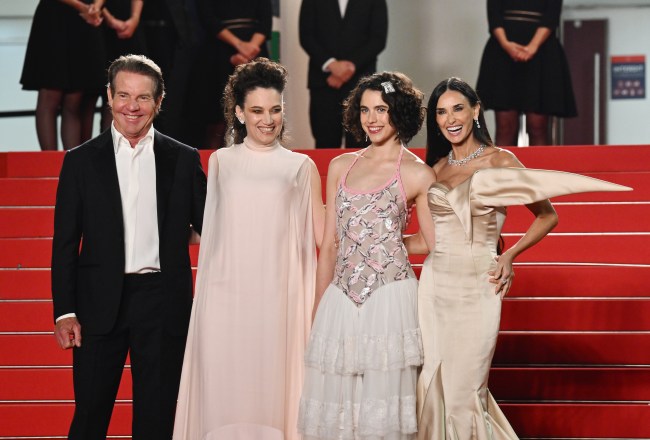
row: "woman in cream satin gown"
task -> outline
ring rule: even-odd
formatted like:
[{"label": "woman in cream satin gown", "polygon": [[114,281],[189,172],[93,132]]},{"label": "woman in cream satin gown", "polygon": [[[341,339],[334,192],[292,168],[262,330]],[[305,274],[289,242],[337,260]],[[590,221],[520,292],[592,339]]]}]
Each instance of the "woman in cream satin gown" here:
[{"label": "woman in cream satin gown", "polygon": [[234,145],[217,151],[209,158],[208,191],[199,259],[196,289],[183,367],[173,438],[177,440],[298,440],[297,415],[304,370],[303,359],[311,322],[316,266],[316,245],[322,236],[324,216],[319,174],[313,162],[305,155],[293,152],[279,145],[283,130],[283,106],[282,95],[286,82],[286,70],[278,64],[261,58],[237,67],[225,90],[225,116],[234,137]]},{"label": "woman in cream satin gown", "polygon": [[[427,162],[432,166],[438,179],[428,191],[428,206],[435,224],[435,246],[423,265],[418,294],[418,310],[424,350],[424,363],[418,382],[418,438],[432,440],[515,440],[517,436],[487,388],[489,371],[498,335],[502,297],[510,290],[513,276],[512,262],[517,255],[543,238],[557,224],[557,215],[547,198],[576,192],[625,190],[629,188],[574,174],[554,171],[525,169],[512,153],[494,146],[488,133],[478,97],[468,84],[456,77],[442,82],[435,88],[429,101],[427,122],[428,138]],[[497,257],[500,233],[508,206],[525,204],[535,216],[530,228],[516,244]],[[416,236],[406,241],[409,253],[422,253],[426,251]]]}]

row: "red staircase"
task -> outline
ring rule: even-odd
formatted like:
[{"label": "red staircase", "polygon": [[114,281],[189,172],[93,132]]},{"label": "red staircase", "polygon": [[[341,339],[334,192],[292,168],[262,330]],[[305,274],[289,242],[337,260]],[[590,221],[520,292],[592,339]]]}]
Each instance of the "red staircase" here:
[{"label": "red staircase", "polygon": [[[491,389],[521,439],[650,439],[650,250],[650,146],[596,147],[535,147],[513,150],[526,166],[577,172],[634,187],[634,192],[580,194],[554,199],[561,223],[551,235],[517,259],[515,288],[504,301],[501,330],[491,377]],[[53,337],[49,271],[54,197],[63,153],[0,153],[0,354],[0,439],[52,439],[65,437],[73,411],[71,352],[59,350]],[[126,368],[108,438],[130,438],[130,373]],[[533,217],[525,208],[511,208],[503,233],[509,244],[520,237]],[[308,151],[324,176],[330,159],[342,151]],[[199,248],[193,246],[192,257],[195,265]],[[206,167],[209,152],[202,153]],[[417,265],[423,258],[412,258]]]}]

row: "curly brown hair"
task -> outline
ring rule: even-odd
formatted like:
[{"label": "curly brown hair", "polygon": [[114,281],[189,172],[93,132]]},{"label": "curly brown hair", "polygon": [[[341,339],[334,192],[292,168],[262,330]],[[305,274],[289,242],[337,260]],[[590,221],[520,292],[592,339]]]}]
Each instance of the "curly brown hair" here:
[{"label": "curly brown hair", "polygon": [[382,99],[389,107],[388,111],[390,122],[397,132],[397,138],[404,144],[408,143],[419,131],[425,118],[425,110],[422,104],[424,97],[423,93],[413,85],[413,81],[401,72],[380,72],[361,78],[357,85],[350,93],[343,105],[343,122],[345,129],[353,135],[357,140],[362,141],[366,134],[360,122],[360,104],[363,93],[367,90],[381,91]]},{"label": "curly brown hair", "polygon": [[[248,63],[237,66],[229,78],[223,94],[224,119],[227,125],[225,136],[226,145],[231,145],[231,140],[236,144],[242,143],[247,134],[245,124],[240,123],[235,114],[236,105],[243,109],[246,96],[253,90],[257,88],[272,88],[282,94],[286,86],[288,73],[285,67],[280,64],[266,58],[260,57]],[[284,140],[285,126],[284,122],[278,140]]]}]

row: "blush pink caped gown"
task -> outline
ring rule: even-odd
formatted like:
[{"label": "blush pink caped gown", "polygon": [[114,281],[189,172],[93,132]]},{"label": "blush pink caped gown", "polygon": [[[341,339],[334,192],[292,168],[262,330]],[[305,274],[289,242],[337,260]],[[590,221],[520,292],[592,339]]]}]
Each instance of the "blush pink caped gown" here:
[{"label": "blush pink caped gown", "polygon": [[290,151],[279,145],[262,150],[240,144],[214,152],[209,161],[208,189],[194,301],[185,355],[173,439],[181,440],[298,440],[297,423],[298,407],[304,372],[304,350],[310,329],[315,283],[316,256],[313,226],[310,182],[313,163],[308,156]]}]

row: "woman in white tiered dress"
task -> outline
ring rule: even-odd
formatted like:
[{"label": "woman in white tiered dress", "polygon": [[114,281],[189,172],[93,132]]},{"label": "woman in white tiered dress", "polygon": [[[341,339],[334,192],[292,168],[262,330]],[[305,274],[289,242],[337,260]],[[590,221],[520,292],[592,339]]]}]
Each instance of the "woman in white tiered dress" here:
[{"label": "woman in white tiered dress", "polygon": [[317,310],[306,354],[306,378],[300,405],[299,430],[306,439],[411,439],[417,430],[415,387],[418,367],[422,362],[422,351],[416,304],[417,280],[409,263],[402,237],[408,206],[417,199],[418,216],[425,237],[431,238],[432,224],[426,206],[426,191],[435,179],[431,169],[403,146],[418,132],[423,120],[422,95],[403,74],[385,72],[363,78],[346,101],[344,115],[346,128],[361,140],[367,135],[371,145],[360,152],[343,154],[332,161],[328,172],[326,224],[318,265],[316,294]]}]

